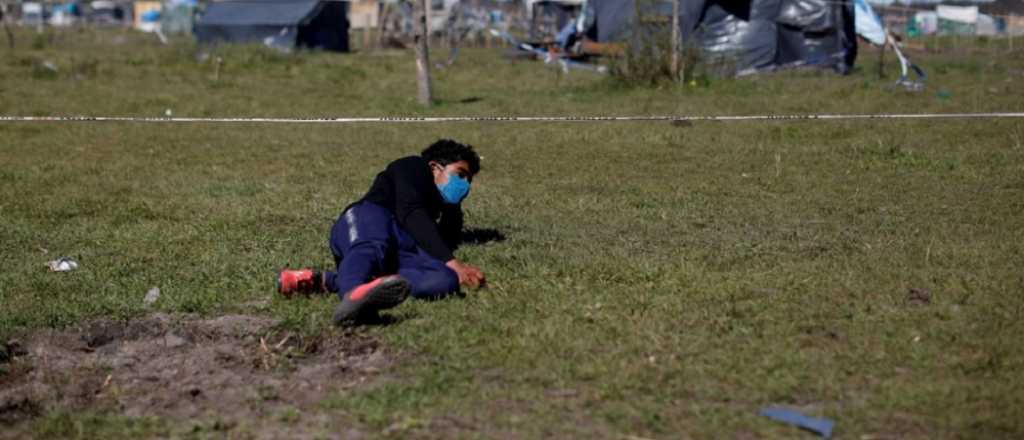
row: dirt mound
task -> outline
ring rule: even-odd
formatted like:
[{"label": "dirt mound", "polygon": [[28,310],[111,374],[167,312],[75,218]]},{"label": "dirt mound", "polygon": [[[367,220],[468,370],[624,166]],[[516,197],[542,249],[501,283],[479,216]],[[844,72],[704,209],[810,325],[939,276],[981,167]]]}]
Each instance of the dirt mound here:
[{"label": "dirt mound", "polygon": [[[215,418],[220,424],[249,426],[260,438],[281,436],[281,413],[303,416],[329,393],[363,384],[388,367],[391,361],[374,340],[352,333],[313,337],[300,337],[274,330],[276,322],[265,318],[237,315],[206,319],[157,315],[126,322],[98,320],[67,330],[42,330],[2,345],[4,373],[0,373],[0,424],[18,426],[53,409],[110,411],[132,417],[153,416],[184,421]],[[318,432],[359,438],[359,433],[333,430],[334,418],[314,416],[311,411],[307,419],[293,426],[314,435]],[[290,429],[287,436],[296,436]]]}]

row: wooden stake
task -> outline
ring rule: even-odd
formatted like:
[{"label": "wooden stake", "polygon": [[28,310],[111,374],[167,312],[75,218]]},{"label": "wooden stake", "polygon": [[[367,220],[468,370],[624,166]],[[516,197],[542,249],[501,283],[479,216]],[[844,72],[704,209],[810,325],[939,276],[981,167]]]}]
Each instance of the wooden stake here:
[{"label": "wooden stake", "polygon": [[416,28],[415,42],[418,100],[421,105],[428,106],[432,105],[432,87],[430,73],[429,52],[428,43],[429,31],[427,25],[427,0],[418,0],[416,3]]}]

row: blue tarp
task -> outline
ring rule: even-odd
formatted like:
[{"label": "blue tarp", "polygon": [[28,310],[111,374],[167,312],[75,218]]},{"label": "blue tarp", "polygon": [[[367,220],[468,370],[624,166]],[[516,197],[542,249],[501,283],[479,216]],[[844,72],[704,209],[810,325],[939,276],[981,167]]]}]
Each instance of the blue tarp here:
[{"label": "blue tarp", "polygon": [[270,0],[245,0],[237,1],[211,2],[202,16],[202,23],[208,25],[234,26],[241,25],[262,25],[293,26],[303,24],[312,18],[323,3],[319,0],[294,0],[290,1]]}]

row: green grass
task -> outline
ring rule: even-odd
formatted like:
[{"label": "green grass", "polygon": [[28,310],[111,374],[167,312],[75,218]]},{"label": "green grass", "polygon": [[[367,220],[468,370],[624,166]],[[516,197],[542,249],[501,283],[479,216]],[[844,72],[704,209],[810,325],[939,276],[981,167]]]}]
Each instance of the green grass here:
[{"label": "green grass", "polygon": [[40,438],[74,438],[78,439],[101,438],[136,438],[149,435],[155,432],[169,432],[165,423],[153,417],[143,417],[133,418],[104,414],[97,414],[88,412],[76,413],[70,413],[62,411],[57,411],[46,415],[37,421],[34,435]]},{"label": "green grass", "polygon": [[[273,273],[285,264],[327,266],[331,260],[325,242],[331,222],[389,160],[418,151],[440,136],[476,144],[485,166],[466,205],[468,225],[502,231],[507,241],[460,249],[460,257],[484,269],[492,285],[461,300],[406,303],[396,310],[399,324],[365,330],[405,357],[381,384],[323,401],[322,410],[354,416],[364,430],[393,436],[671,438],[794,437],[798,432],[756,415],[764,405],[789,405],[835,419],[840,438],[1012,438],[1024,435],[1024,320],[1024,123],[1018,119],[762,123],[701,123],[684,129],[661,124],[246,125],[0,124],[0,337],[24,328],[61,327],[94,317],[131,318],[154,310],[212,315],[237,312],[273,315],[291,329],[316,333],[328,328],[332,300],[282,301],[273,296]],[[416,106],[411,52],[280,55],[255,48],[222,49],[205,61],[196,61],[191,42],[160,46],[154,38],[121,31],[69,31],[36,37],[20,32],[18,48],[0,57],[0,115],[57,115],[216,116],[541,115],[730,114],[1024,111],[1024,57],[917,55],[931,76],[928,90],[914,94],[887,88],[895,78],[878,79],[871,54],[851,76],[799,71],[741,79],[715,79],[698,87],[633,88],[584,73],[562,76],[538,63],[509,63],[495,51],[465,50],[454,68],[436,73],[437,106],[428,110]],[[136,436],[140,432],[167,433],[174,421],[55,411],[37,422],[38,436]],[[43,263],[63,254],[79,259],[80,270],[50,274]],[[926,306],[907,301],[910,288],[929,289],[934,299]],[[164,294],[153,308],[145,308],[141,298],[156,285]],[[214,57],[225,60],[218,79]]]}]

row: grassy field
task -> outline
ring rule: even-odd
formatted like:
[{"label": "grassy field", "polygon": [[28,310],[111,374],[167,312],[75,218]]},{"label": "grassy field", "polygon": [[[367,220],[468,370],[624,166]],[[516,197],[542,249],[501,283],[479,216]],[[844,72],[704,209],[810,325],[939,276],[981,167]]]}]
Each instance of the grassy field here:
[{"label": "grassy field", "polygon": [[[790,438],[809,435],[757,415],[761,406],[786,406],[835,420],[838,438],[1020,438],[1024,433],[1024,128],[1021,119],[835,122],[654,124],[190,125],[0,123],[0,342],[46,328],[65,329],[96,319],[135,320],[157,312],[205,317],[239,314],[273,318],[279,332],[377,340],[393,362],[361,386],[334,391],[314,405],[276,415],[273,422],[284,432],[326,419],[339,421],[317,435],[417,438]],[[697,85],[636,88],[585,73],[560,74],[538,63],[505,61],[498,50],[465,50],[453,68],[435,72],[438,106],[428,110],[416,106],[412,52],[282,55],[254,48],[223,49],[202,60],[187,40],[161,47],[155,38],[113,30],[18,34],[18,48],[0,52],[0,115],[271,116],[759,114],[1024,111],[1024,56],[1016,55],[916,55],[930,76],[927,90],[914,94],[891,88],[894,76],[879,80],[871,53],[850,77],[811,71],[704,81]],[[441,136],[474,144],[485,158],[466,208],[469,227],[499,231],[506,239],[462,247],[457,254],[486,271],[491,287],[445,302],[408,302],[393,311],[396,323],[345,332],[330,327],[333,298],[287,301],[274,297],[274,274],[283,265],[330,265],[326,234],[341,208],[364,193],[376,172],[391,159],[416,152]],[[157,412],[133,416],[112,405],[80,407],[52,404],[25,419],[0,418],[18,432],[42,437],[263,436],[245,419],[221,423],[217,411],[191,420]],[[48,273],[45,262],[61,255],[75,257],[82,267],[71,273]],[[28,359],[0,365],[0,388],[20,380],[11,372]],[[163,292],[153,307],[141,301],[152,286]]]}]

